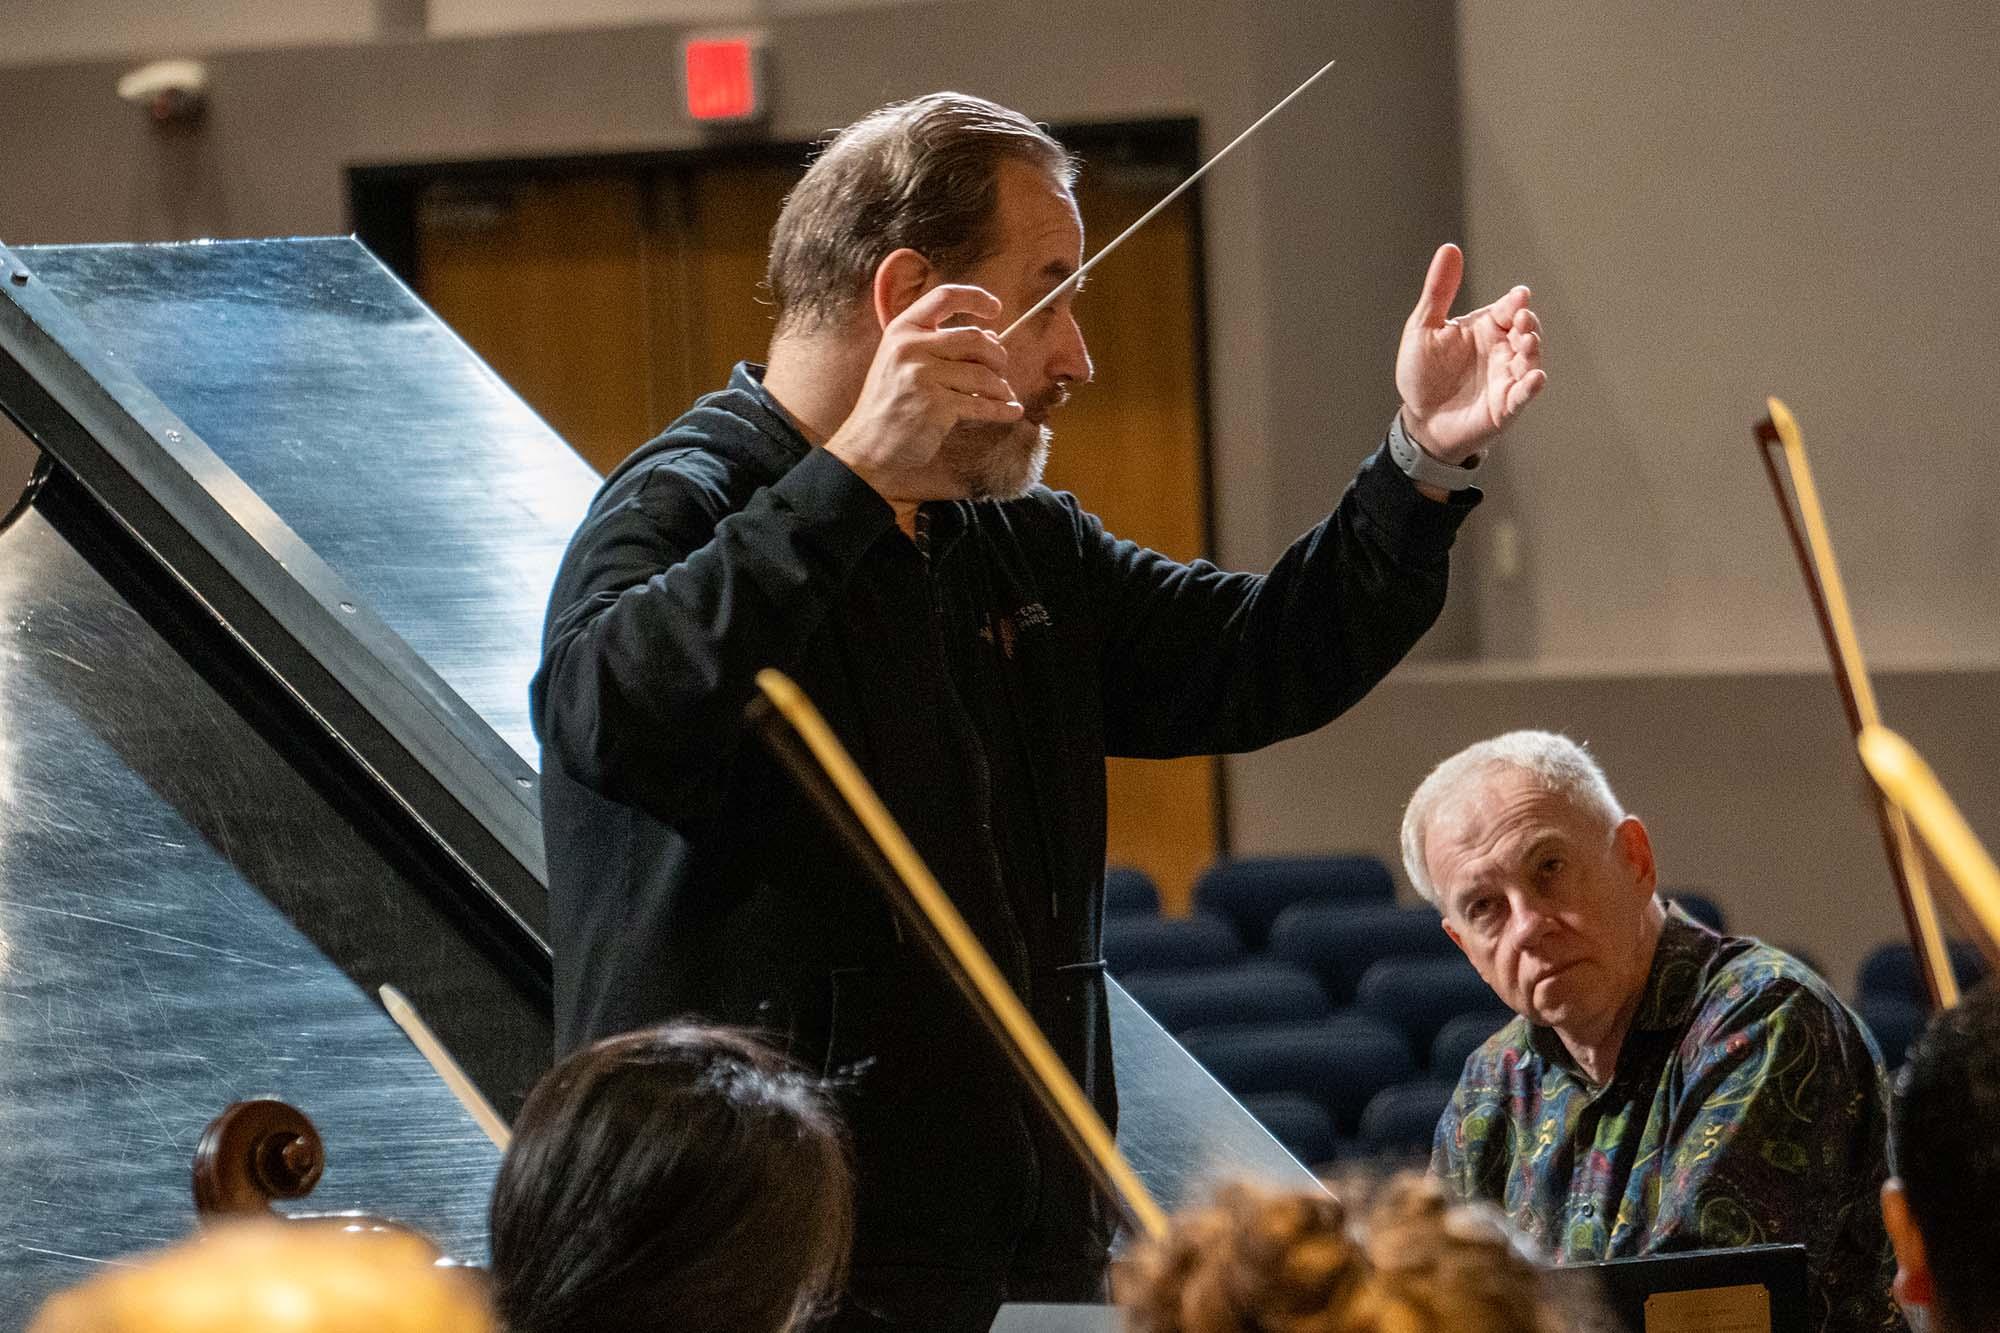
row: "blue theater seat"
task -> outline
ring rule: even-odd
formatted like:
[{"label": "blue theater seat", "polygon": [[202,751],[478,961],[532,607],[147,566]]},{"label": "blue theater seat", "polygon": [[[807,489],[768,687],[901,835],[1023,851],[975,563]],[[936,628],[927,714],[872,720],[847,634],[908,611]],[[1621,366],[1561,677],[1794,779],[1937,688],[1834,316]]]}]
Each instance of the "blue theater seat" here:
[{"label": "blue theater seat", "polygon": [[1716,933],[1726,933],[1726,917],[1719,904],[1706,894],[1691,890],[1661,889],[1661,896],[1670,903],[1677,906],[1687,915]]},{"label": "blue theater seat", "polygon": [[1462,957],[1387,959],[1369,966],[1356,988],[1356,1006],[1401,1028],[1406,1033],[1413,1051],[1428,1052],[1439,1031],[1450,1019],[1461,1014],[1482,1013],[1505,1015],[1509,1012]]},{"label": "blue theater seat", "polygon": [[1311,975],[1290,965],[1264,959],[1254,959],[1212,968],[1136,971],[1116,978],[1160,1025],[1177,1035],[1195,1027],[1313,1019],[1323,1017],[1331,1011],[1325,995]]},{"label": "blue theater seat", "polygon": [[[1864,997],[1889,997],[1902,999],[1928,1008],[1928,995],[1919,976],[1912,947],[1906,942],[1883,945],[1870,952],[1859,966],[1858,991]],[[1947,946],[1953,970],[1962,989],[1973,985],[1986,974],[1984,960],[1973,946],[1963,940],[1949,940]]]},{"label": "blue theater seat", "polygon": [[1218,918],[1200,915],[1189,918],[1169,918],[1139,914],[1108,915],[1103,923],[1102,950],[1107,966],[1115,977],[1136,971],[1180,970],[1215,966],[1235,962],[1244,951],[1231,926]]},{"label": "blue theater seat", "polygon": [[1390,957],[1447,957],[1456,955],[1456,948],[1444,931],[1436,911],[1428,907],[1406,908],[1390,903],[1365,902],[1360,904],[1314,902],[1292,904],[1280,913],[1270,929],[1268,953],[1313,972],[1335,1005],[1351,1003],[1361,976],[1374,962]]},{"label": "blue theater seat", "polygon": [[1188,1031],[1180,1038],[1188,1051],[1238,1097],[1282,1092],[1302,1094],[1323,1106],[1332,1117],[1337,1131],[1352,1137],[1369,1100],[1382,1089],[1414,1076],[1414,1065],[1402,1033],[1369,1016],[1349,1011],[1310,1022],[1266,1023],[1205,1027]]},{"label": "blue theater seat", "polygon": [[1898,996],[1863,994],[1855,1007],[1858,1015],[1874,1037],[1888,1069],[1894,1071],[1906,1062],[1909,1047],[1921,1033],[1929,1018],[1929,1005]]},{"label": "blue theater seat", "polygon": [[1445,1112],[1456,1086],[1452,1080],[1429,1079],[1403,1083],[1380,1091],[1369,1102],[1360,1117],[1358,1135],[1362,1149],[1379,1158],[1428,1158],[1439,1120]]},{"label": "blue theater seat", "polygon": [[1428,1068],[1434,1077],[1456,1082],[1469,1056],[1492,1035],[1512,1019],[1512,1013],[1482,1010],[1477,1012],[1458,1015],[1448,1020],[1439,1030],[1430,1046]]},{"label": "blue theater seat", "polygon": [[1143,870],[1126,866],[1108,866],[1105,873],[1104,890],[1104,911],[1106,915],[1135,913],[1158,914],[1161,908],[1157,887],[1151,877]]},{"label": "blue theater seat", "polygon": [[1221,859],[1206,869],[1196,883],[1194,897],[1196,909],[1229,919],[1248,948],[1261,950],[1277,917],[1290,904],[1309,901],[1392,902],[1395,888],[1388,869],[1378,858],[1362,855],[1310,857],[1250,857]]},{"label": "blue theater seat", "polygon": [[1336,1130],[1332,1118],[1323,1106],[1303,1094],[1279,1092],[1239,1097],[1243,1105],[1292,1155],[1309,1168],[1317,1169],[1334,1162],[1338,1152]]}]

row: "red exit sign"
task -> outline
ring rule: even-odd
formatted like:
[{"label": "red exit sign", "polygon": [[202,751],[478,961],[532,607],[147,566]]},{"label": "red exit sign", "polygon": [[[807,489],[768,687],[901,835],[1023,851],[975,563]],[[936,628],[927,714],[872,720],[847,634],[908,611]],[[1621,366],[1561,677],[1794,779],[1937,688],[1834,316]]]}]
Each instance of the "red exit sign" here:
[{"label": "red exit sign", "polygon": [[763,35],[759,33],[697,34],[682,43],[684,84],[688,115],[701,123],[739,123],[761,119],[766,112],[762,74]]}]

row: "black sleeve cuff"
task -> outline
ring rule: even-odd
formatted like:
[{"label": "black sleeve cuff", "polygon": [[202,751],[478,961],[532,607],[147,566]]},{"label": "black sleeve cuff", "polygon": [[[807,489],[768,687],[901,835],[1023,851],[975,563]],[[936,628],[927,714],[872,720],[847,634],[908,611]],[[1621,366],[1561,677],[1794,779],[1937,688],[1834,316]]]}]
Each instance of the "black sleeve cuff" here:
[{"label": "black sleeve cuff", "polygon": [[1422,549],[1449,550],[1459,526],[1484,497],[1477,486],[1450,493],[1442,503],[1423,495],[1391,458],[1385,441],[1363,464],[1352,484],[1358,505],[1375,526]]}]

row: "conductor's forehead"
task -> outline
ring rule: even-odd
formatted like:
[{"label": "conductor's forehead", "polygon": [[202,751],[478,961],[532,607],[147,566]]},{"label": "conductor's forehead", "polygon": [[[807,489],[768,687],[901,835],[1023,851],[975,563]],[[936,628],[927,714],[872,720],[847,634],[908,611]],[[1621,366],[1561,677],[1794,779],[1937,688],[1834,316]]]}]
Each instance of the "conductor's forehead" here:
[{"label": "conductor's forehead", "polygon": [[1045,172],[1025,162],[1006,162],[999,180],[998,205],[990,274],[997,281],[1017,288],[1016,296],[1039,295],[1073,276],[1081,262],[1083,235],[1079,213],[1069,189]]}]

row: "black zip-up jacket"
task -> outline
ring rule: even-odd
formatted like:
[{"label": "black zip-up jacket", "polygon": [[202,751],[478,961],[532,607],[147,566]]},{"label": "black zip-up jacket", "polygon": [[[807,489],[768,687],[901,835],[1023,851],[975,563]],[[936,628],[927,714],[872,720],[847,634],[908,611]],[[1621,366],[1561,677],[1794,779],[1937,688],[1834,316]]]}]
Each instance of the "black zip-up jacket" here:
[{"label": "black zip-up jacket", "polygon": [[1329,516],[1260,577],[1180,563],[1111,536],[1069,496],[1039,487],[1022,500],[926,504],[914,544],[865,481],[797,433],[747,366],[609,476],[567,552],[554,589],[532,702],[539,737],[561,1048],[683,1013],[762,1027],[808,1065],[842,1077],[859,1172],[857,1280],[878,1269],[953,1277],[1101,1269],[1107,1231],[1085,1175],[1050,1132],[979,1026],[744,730],[756,670],[778,666],[814,699],[1107,1120],[1116,1114],[1099,944],[1107,755],[1162,757],[1246,750],[1317,728],[1363,696],[1431,625],[1445,597],[1448,546],[1473,497],[1446,505],[1423,499],[1378,449]]}]

